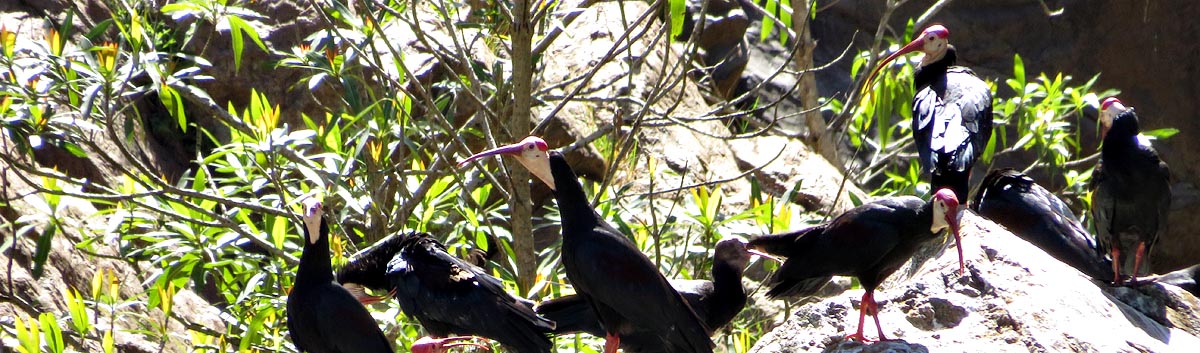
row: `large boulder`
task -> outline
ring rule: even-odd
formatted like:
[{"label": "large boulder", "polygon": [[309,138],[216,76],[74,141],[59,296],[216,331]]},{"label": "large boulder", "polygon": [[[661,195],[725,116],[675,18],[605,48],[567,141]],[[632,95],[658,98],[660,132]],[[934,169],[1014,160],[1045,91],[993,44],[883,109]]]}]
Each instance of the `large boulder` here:
[{"label": "large boulder", "polygon": [[[1143,129],[1176,127],[1182,132],[1168,140],[1155,143],[1160,153],[1171,167],[1174,193],[1169,230],[1153,250],[1152,270],[1161,273],[1200,263],[1200,218],[1190,216],[1200,211],[1200,194],[1195,186],[1200,182],[1200,154],[1186,152],[1200,149],[1200,121],[1196,113],[1200,108],[1200,66],[1183,64],[1200,54],[1200,48],[1193,44],[1200,35],[1200,23],[1193,19],[1200,10],[1200,2],[975,0],[952,2],[931,19],[952,29],[951,41],[959,49],[959,64],[971,67],[986,78],[995,80],[1012,75],[1013,54],[1023,56],[1026,74],[1063,72],[1074,77],[1076,85],[1101,72],[1096,88],[1119,88],[1123,102],[1137,108]],[[835,59],[855,37],[853,51],[865,50],[870,44],[864,33],[874,33],[886,2],[866,0],[833,1],[818,15],[812,26],[813,35],[821,42],[814,55],[814,62],[823,63]],[[848,90],[851,58],[836,62],[833,69],[817,72],[822,97]],[[892,31],[901,31],[908,19],[919,17],[935,0],[910,1],[897,10],[889,24]],[[1094,124],[1081,118],[1084,151],[1095,151]],[[1062,14],[1050,15],[1046,11],[1060,9]],[[1059,179],[1046,181],[1050,186],[1063,181]]]},{"label": "large boulder", "polygon": [[[959,275],[957,253],[943,243],[932,247],[932,256],[926,261],[914,261],[884,282],[876,296],[881,302],[880,318],[886,335],[903,340],[869,345],[843,340],[844,336],[856,329],[862,290],[851,290],[798,308],[788,321],[759,340],[751,352],[977,352],[1082,351],[1115,352],[1157,352],[1188,351],[1200,346],[1200,326],[1196,319],[1200,304],[1195,296],[1174,286],[1151,283],[1138,288],[1112,287],[1093,280],[991,222],[968,212],[963,221],[964,251],[967,263],[967,274]],[[873,338],[875,330],[869,318],[865,332]]]}]

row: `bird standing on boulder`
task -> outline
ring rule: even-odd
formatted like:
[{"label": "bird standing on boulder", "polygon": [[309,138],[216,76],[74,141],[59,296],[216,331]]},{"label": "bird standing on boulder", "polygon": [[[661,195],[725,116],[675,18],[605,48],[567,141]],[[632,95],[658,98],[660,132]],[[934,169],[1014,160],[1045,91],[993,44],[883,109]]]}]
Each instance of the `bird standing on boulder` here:
[{"label": "bird standing on boulder", "polygon": [[873,79],[885,65],[902,55],[916,51],[925,53],[915,74],[913,85],[917,91],[912,104],[912,130],[922,168],[931,173],[931,185],[933,190],[950,188],[958,199],[964,201],[968,200],[970,173],[975,162],[984,151],[992,135],[992,95],[989,87],[968,68],[956,65],[956,49],[948,43],[949,30],[941,25],[932,25],[924,30],[917,38],[886,58],[874,69],[865,82],[865,87],[869,88]]},{"label": "bird standing on boulder", "polygon": [[1103,281],[1113,278],[1112,263],[1105,255],[1093,237],[1081,224],[1065,203],[1021,172],[1011,169],[1000,169],[989,172],[981,185],[971,206],[980,215],[1001,225],[1019,237],[1037,246],[1055,258],[1073,267],[1092,278]]},{"label": "bird standing on boulder", "polygon": [[[1167,218],[1171,195],[1168,166],[1160,158],[1145,136],[1140,134],[1139,122],[1133,108],[1127,108],[1116,97],[1109,97],[1102,102],[1100,119],[1102,140],[1101,156],[1093,174],[1092,185],[1092,212],[1099,244],[1111,253],[1114,273],[1113,284],[1123,284],[1122,272],[1135,278],[1140,274],[1141,263],[1149,261],[1148,254],[1160,236],[1166,232]],[[1132,266],[1127,262],[1130,251],[1134,253]]]},{"label": "bird standing on boulder", "polygon": [[880,340],[886,340],[878,318],[878,307],[873,293],[881,282],[898,269],[926,242],[935,239],[942,230],[948,228],[957,240],[961,274],[964,269],[959,231],[960,219],[959,203],[952,191],[943,189],[935,193],[929,202],[910,196],[885,198],[856,207],[836,217],[828,223],[797,231],[758,237],[749,241],[749,248],[788,258],[766,283],[772,288],[766,294],[773,298],[813,295],[835,275],[852,276],[857,277],[865,290],[862,300],[858,330],[847,338],[867,341],[862,332],[866,314],[874,317]]},{"label": "bird standing on boulder", "polygon": [[365,307],[347,290],[335,283],[330,261],[328,227],[323,217],[322,205],[317,199],[304,200],[304,248],[296,274],[295,283],[287,299],[288,328],[293,342],[300,352],[317,353],[393,353],[391,345]]},{"label": "bird standing on boulder", "polygon": [[650,259],[638,249],[632,241],[601,218],[590,205],[578,179],[562,154],[557,151],[550,151],[545,141],[535,136],[530,136],[520,142],[476,154],[461,162],[459,166],[489,156],[509,154],[552,189],[561,214],[562,232],[562,261],[565,272],[576,292],[593,307],[606,334],[605,353],[615,353],[620,345],[620,336],[640,331],[656,333],[657,346],[668,352],[711,353],[713,345],[708,336],[709,331],[680,293],[676,292]]},{"label": "bird standing on boulder", "polygon": [[[712,280],[670,280],[672,286],[684,297],[700,319],[705,322],[710,331],[709,335],[732,321],[745,306],[747,299],[742,283],[743,273],[751,258],[752,252],[747,249],[745,242],[740,239],[725,239],[716,244],[713,255]],[[605,332],[590,304],[578,295],[569,295],[542,302],[536,307],[536,311],[559,324],[554,333],[561,335],[584,332],[597,336],[604,336]],[[657,332],[638,331],[628,335],[621,335],[621,349],[630,353],[658,352],[662,348],[653,345],[658,342]]]},{"label": "bird standing on boulder", "polygon": [[[406,315],[416,318],[431,335],[444,338],[453,335],[476,335],[492,339],[520,353],[545,353],[551,351],[553,345],[547,335],[554,329],[554,323],[535,314],[530,301],[518,298],[506,292],[501,281],[465,261],[447,253],[443,245],[427,233],[403,233],[393,235],[358,253],[337,273],[337,281],[362,301],[371,302],[380,299],[366,295],[364,288],[381,291],[391,291]],[[418,343],[427,343],[429,347],[467,345],[471,343],[451,343],[430,339]],[[448,338],[449,342],[468,338]]]}]

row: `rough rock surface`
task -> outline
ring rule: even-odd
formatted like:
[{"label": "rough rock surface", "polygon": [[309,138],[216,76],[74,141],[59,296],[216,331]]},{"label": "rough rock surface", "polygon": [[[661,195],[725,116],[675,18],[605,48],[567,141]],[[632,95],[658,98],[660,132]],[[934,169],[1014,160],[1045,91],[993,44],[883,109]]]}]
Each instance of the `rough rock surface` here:
[{"label": "rough rock surface", "polygon": [[[1041,72],[1063,72],[1074,77],[1073,83],[1078,84],[1101,72],[1096,88],[1120,88],[1122,100],[1138,110],[1143,129],[1178,128],[1181,132],[1168,140],[1154,143],[1163,159],[1171,166],[1173,187],[1172,211],[1169,216],[1170,229],[1153,250],[1152,271],[1163,273],[1200,263],[1200,218],[1192,216],[1200,211],[1200,154],[1188,152],[1200,149],[1200,122],[1196,113],[1200,108],[1200,66],[1184,63],[1200,55],[1200,48],[1193,43],[1200,35],[1200,22],[1193,20],[1200,9],[1200,1],[1064,1],[972,0],[951,2],[930,21],[943,23],[952,30],[951,42],[958,48],[960,63],[991,79],[1011,75],[1013,54],[1021,54],[1029,78]],[[863,33],[874,33],[886,2],[870,0],[833,1],[818,15],[812,26],[813,36],[819,40],[814,59],[818,64],[828,62],[840,55],[855,33],[859,31],[852,53],[867,48],[869,39]],[[835,63],[834,69],[817,72],[822,96],[846,91],[852,57]],[[909,1],[898,9],[889,25],[893,32],[902,31],[908,18],[918,18],[935,0]],[[1090,120],[1080,119],[1084,151],[1096,151],[1095,127]],[[1052,10],[1063,9],[1060,15],[1048,16],[1044,6]],[[1000,90],[1007,90],[1001,81]]]},{"label": "rough rock surface", "polygon": [[[682,181],[668,173],[655,173],[655,191],[679,186],[733,178],[757,167],[767,165],[752,174],[767,186],[764,191],[780,197],[803,179],[794,200],[809,210],[827,209],[837,194],[841,176],[835,168],[799,140],[782,137],[765,137],[737,140],[720,138],[731,134],[723,124],[714,120],[700,120],[679,124],[670,123],[658,117],[647,117],[646,125],[639,132],[639,153],[658,157],[664,165],[683,176]],[[539,81],[544,88],[585,72],[595,66],[623,31],[619,4],[599,2],[585,11],[548,50]],[[664,65],[675,65],[677,52],[668,54],[661,43],[655,45],[650,38],[644,37],[632,45],[628,53],[618,53],[618,57],[632,54],[636,61],[618,59],[605,63],[582,91],[588,97],[649,96],[654,86],[666,78],[660,75]],[[633,117],[620,115],[631,111],[618,102],[597,102],[593,100],[578,100],[567,104],[556,115],[547,135],[548,142],[557,146],[586,137],[599,129],[617,125],[618,136],[624,136]],[[652,105],[657,113],[674,107],[671,117],[698,118],[708,109],[695,85],[687,84]],[[589,147],[576,157],[572,165],[584,176],[598,176],[605,171],[599,152]],[[722,184],[729,208],[745,206],[750,186],[747,178],[738,178]],[[646,158],[638,158],[635,170],[617,174],[616,184],[629,183],[639,190],[648,191],[650,173],[643,172],[648,166]],[[626,18],[635,18],[647,8],[644,3],[625,3]],[[575,84],[550,89],[551,95],[564,95],[574,89]],[[857,188],[850,186],[842,193],[854,192],[863,195]],[[544,115],[556,101],[539,108]],[[781,158],[767,164],[782,148]],[[849,201],[839,201],[838,208],[847,206]]]},{"label": "rough rock surface", "polygon": [[[0,219],[7,221],[23,220],[17,224],[33,226],[31,231],[13,235],[9,227],[0,227],[0,244],[13,239],[12,247],[0,254],[0,263],[6,264],[0,285],[0,322],[11,328],[13,318],[34,319],[42,313],[54,313],[59,319],[63,329],[69,328],[65,291],[71,289],[88,294],[97,271],[106,271],[119,283],[121,300],[144,297],[142,284],[146,279],[137,267],[122,259],[113,239],[101,239],[81,248],[76,246],[86,241],[91,234],[108,227],[106,217],[98,217],[96,208],[86,201],[63,196],[54,213],[61,223],[50,239],[48,254],[40,276],[34,276],[34,257],[39,239],[47,235],[50,211],[40,196],[33,196],[34,190],[17,176],[18,171],[0,162]],[[163,312],[157,308],[149,308],[142,302],[132,302],[118,310],[117,330],[114,337],[117,350],[123,352],[184,352],[189,342],[187,335],[172,335],[165,347],[159,347],[138,331],[163,324]],[[211,334],[226,332],[218,310],[189,290],[181,289],[176,294],[167,332],[184,332],[194,330]],[[112,314],[101,314],[98,318],[93,314],[93,324],[107,326]],[[69,340],[70,346],[82,351],[102,351],[98,346],[76,346]],[[0,145],[11,146],[6,137],[0,137]],[[94,345],[97,341],[87,340],[88,345]],[[12,343],[5,341],[0,349]],[[0,151],[12,155],[13,151]]]},{"label": "rough rock surface", "polygon": [[[862,291],[857,289],[800,307],[788,321],[761,339],[750,352],[1047,352],[1174,352],[1191,351],[1200,345],[1196,318],[1200,303],[1193,295],[1173,286],[1152,284],[1136,288],[1114,288],[1092,280],[989,221],[968,212],[963,221],[964,248],[967,265],[966,275],[958,275],[957,254],[951,249],[942,251],[910,272],[903,269],[887,280],[876,295],[881,302],[880,318],[886,335],[904,340],[866,345],[841,339],[855,330]],[[865,332],[873,338],[875,329],[869,318]]]}]

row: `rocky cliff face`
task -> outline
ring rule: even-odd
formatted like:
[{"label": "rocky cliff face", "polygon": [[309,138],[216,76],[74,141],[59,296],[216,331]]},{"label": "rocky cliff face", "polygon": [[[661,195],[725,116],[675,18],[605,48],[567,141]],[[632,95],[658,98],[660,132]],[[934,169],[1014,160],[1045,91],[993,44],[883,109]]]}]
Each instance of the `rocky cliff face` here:
[{"label": "rocky cliff face", "polygon": [[[867,345],[841,339],[856,328],[861,290],[850,290],[798,308],[786,322],[760,340],[751,352],[1054,352],[1183,352],[1200,347],[1200,301],[1192,294],[1170,285],[1149,284],[1138,287],[1113,287],[1094,281],[991,222],[970,213],[964,217],[964,249],[967,262],[967,274],[959,275],[957,267],[957,255],[943,246],[931,246],[928,260],[921,263],[922,255],[885,281],[876,297],[881,300],[880,318],[886,335],[900,340]],[[869,320],[865,332],[875,332]]]}]

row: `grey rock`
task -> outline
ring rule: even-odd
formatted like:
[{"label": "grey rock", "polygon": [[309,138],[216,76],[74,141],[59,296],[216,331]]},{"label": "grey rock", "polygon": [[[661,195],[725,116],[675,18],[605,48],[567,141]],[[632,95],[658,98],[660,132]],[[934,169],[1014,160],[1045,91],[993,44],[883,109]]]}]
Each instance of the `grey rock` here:
[{"label": "grey rock", "polygon": [[[1196,319],[1200,304],[1192,294],[1171,285],[1150,284],[1134,288],[1115,288],[1091,279],[986,219],[968,213],[963,220],[964,253],[967,263],[967,273],[958,274],[957,255],[954,251],[938,251],[909,275],[900,270],[885,282],[876,296],[881,299],[880,318],[887,336],[908,341],[899,343],[885,342],[866,345],[887,351],[910,351],[985,352],[1176,352],[1189,351],[1200,344],[1196,334]],[[839,295],[799,307],[790,319],[762,338],[750,352],[861,352],[861,344],[844,342],[838,339],[856,329],[858,312],[854,305],[862,290],[851,290]],[[864,332],[873,337],[874,326],[868,318]]]}]

